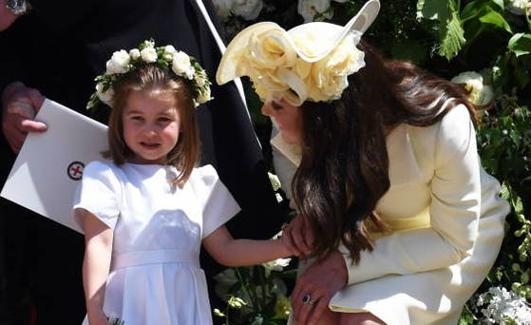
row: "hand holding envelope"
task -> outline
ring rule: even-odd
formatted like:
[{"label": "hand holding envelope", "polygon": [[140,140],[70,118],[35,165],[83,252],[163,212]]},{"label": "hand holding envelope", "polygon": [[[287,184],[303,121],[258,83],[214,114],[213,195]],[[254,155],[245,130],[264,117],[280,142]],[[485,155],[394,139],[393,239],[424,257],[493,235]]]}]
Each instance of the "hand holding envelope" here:
[{"label": "hand holding envelope", "polygon": [[100,123],[78,113],[53,101],[46,99],[34,119],[48,126],[48,131],[40,133],[29,133],[14,164],[0,195],[3,197],[79,232],[80,228],[71,218],[72,203],[74,195],[84,167],[87,163],[93,160],[102,160],[101,153],[107,149],[107,127]]},{"label": "hand holding envelope", "polygon": [[28,132],[42,132],[46,131],[47,127],[43,122],[33,121],[36,113],[42,105],[45,99],[39,91],[35,89],[27,87],[21,82],[14,82],[6,86],[2,94],[2,102],[3,110],[2,127],[4,135],[8,142],[11,148],[15,153],[19,152],[22,145]]}]

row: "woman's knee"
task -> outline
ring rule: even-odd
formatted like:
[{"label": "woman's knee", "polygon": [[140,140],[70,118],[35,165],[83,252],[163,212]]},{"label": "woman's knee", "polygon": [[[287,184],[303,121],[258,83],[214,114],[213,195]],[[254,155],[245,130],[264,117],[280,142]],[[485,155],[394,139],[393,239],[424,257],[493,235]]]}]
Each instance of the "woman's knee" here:
[{"label": "woman's knee", "polygon": [[351,313],[347,314],[345,313],[340,315],[338,324],[341,325],[385,325],[385,323],[370,313]]}]

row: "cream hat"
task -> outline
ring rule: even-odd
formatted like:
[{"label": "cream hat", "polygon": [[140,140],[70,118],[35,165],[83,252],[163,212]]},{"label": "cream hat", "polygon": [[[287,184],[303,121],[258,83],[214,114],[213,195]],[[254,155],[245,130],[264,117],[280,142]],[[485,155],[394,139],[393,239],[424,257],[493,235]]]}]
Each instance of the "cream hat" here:
[{"label": "cream hat", "polygon": [[379,0],[370,0],[361,9],[345,26],[322,22],[315,22],[299,25],[287,31],[272,21],[253,24],[237,34],[228,46],[222,58],[216,74],[216,81],[221,85],[238,77],[247,76],[252,80],[255,90],[263,101],[281,97],[298,107],[306,100],[316,101],[330,101],[340,98],[342,92],[348,85],[347,77],[365,66],[364,53],[356,48],[362,35],[374,21],[380,9]]}]

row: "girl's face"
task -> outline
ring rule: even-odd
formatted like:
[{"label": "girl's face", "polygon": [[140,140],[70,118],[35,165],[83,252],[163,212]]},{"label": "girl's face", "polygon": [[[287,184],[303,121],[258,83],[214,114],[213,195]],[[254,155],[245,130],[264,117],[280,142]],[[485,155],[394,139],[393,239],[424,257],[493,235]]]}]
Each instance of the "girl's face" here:
[{"label": "girl's face", "polygon": [[128,96],[123,112],[122,120],[123,118],[124,139],[126,144],[136,156],[130,162],[142,164],[163,164],[166,162],[167,154],[174,148],[178,141],[180,129],[180,114],[177,106],[177,102],[172,94],[168,92],[164,92],[159,89],[146,91],[132,91]]},{"label": "girl's face", "polygon": [[301,108],[292,105],[283,99],[274,99],[267,102],[263,105],[261,110],[262,114],[271,118],[279,130],[282,137],[287,143],[296,144],[300,144],[302,139],[302,131],[303,129]]}]

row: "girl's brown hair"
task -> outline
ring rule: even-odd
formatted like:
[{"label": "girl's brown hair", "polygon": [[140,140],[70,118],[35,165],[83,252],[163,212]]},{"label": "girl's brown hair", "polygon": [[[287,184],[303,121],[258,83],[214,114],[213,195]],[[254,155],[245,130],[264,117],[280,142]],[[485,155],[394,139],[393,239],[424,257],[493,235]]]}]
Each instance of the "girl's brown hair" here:
[{"label": "girl's brown hair", "polygon": [[109,149],[105,156],[112,159],[115,164],[120,165],[134,157],[134,153],[127,147],[123,135],[123,113],[131,92],[140,92],[154,90],[160,90],[170,92],[174,96],[180,116],[180,134],[177,144],[167,155],[167,164],[175,166],[180,172],[174,181],[176,185],[182,186],[188,179],[199,158],[200,144],[193,100],[193,93],[186,80],[160,68],[154,65],[147,65],[127,73],[124,78],[114,85],[113,107],[110,114],[108,135]]},{"label": "girl's brown hair", "polygon": [[464,104],[469,110],[473,118],[473,107],[466,99],[462,88],[428,73],[407,62],[395,61],[384,62],[380,55],[365,42],[359,45],[365,53],[366,66],[358,72],[349,76],[349,86],[343,93],[341,99],[330,103],[305,102],[301,107],[303,122],[302,157],[301,163],[295,174],[292,186],[295,201],[300,213],[307,221],[314,235],[313,255],[321,258],[337,248],[341,242],[349,249],[354,262],[359,262],[360,250],[372,250],[373,245],[365,222],[368,218],[379,232],[386,228],[375,211],[376,204],[390,187],[388,154],[386,148],[386,134],[397,125],[403,123],[418,126],[427,126],[436,123],[451,109],[459,104]]}]

